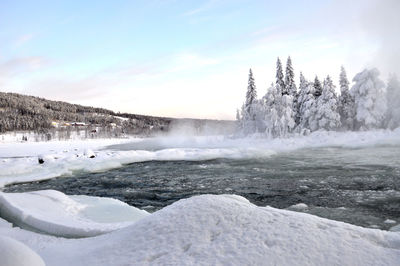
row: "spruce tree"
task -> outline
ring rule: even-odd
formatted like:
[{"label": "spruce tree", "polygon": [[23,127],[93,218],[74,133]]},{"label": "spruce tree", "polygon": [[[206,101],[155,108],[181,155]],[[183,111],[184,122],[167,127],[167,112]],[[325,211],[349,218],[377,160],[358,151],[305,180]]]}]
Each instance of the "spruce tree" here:
[{"label": "spruce tree", "polygon": [[314,114],[316,109],[316,101],[314,95],[314,88],[313,84],[305,80],[304,76],[301,75],[300,88],[298,101],[299,109],[299,123],[297,131],[302,133],[311,131],[311,125],[315,124],[313,121]]},{"label": "spruce tree", "polygon": [[257,107],[256,109],[257,101],[257,95],[255,83],[253,75],[251,68],[249,71],[248,84],[246,95],[246,99],[244,104],[242,108],[242,127],[245,134],[251,134],[255,132],[256,130],[256,115]]},{"label": "spruce tree", "polygon": [[314,95],[317,99],[322,93],[322,86],[320,81],[319,80],[317,76],[316,75],[314,82]]},{"label": "spruce tree", "polygon": [[290,56],[289,56],[287,60],[285,78],[285,93],[283,94],[288,94],[293,96],[294,97],[296,96],[297,92],[297,90],[294,79],[294,73]]},{"label": "spruce tree", "polygon": [[248,85],[247,89],[245,107],[247,111],[249,111],[251,106],[255,101],[257,99],[257,95],[255,83],[252,71],[250,68],[249,72]]},{"label": "spruce tree", "polygon": [[364,130],[382,127],[386,111],[386,98],[383,93],[384,83],[379,78],[379,71],[375,68],[371,69],[366,69],[356,75],[353,79],[355,83],[350,92],[354,98],[356,114],[355,119],[356,128]]},{"label": "spruce tree", "polygon": [[387,110],[386,119],[387,120],[386,124],[388,128],[393,129],[400,127],[400,83],[396,75],[392,74],[391,74],[389,78],[389,79],[386,92],[387,106]]},{"label": "spruce tree", "polygon": [[276,137],[280,134],[278,129],[280,122],[280,117],[279,115],[280,111],[279,109],[282,96],[282,94],[278,87],[273,84],[271,84],[271,86],[268,90],[266,95],[263,98],[265,111],[265,115],[264,117],[266,129],[265,132],[269,137]]},{"label": "spruce tree", "polygon": [[276,69],[276,84],[279,85],[282,95],[284,94],[288,94],[288,93],[285,88],[284,78],[281,61],[280,60],[278,56],[277,60]]},{"label": "spruce tree", "polygon": [[323,129],[328,130],[332,130],[337,129],[340,125],[340,116],[338,112],[338,108],[337,97],[335,91],[335,87],[330,77],[328,75],[324,82],[321,96],[317,100],[315,113],[315,117],[314,121],[316,121],[317,128],[312,128],[312,130]]},{"label": "spruce tree", "polygon": [[349,88],[349,82],[347,78],[346,72],[343,66],[341,68],[340,77],[339,81],[341,94],[339,97],[338,109],[340,114],[342,127],[346,130],[353,130],[354,128],[355,107],[354,98],[351,96]]}]

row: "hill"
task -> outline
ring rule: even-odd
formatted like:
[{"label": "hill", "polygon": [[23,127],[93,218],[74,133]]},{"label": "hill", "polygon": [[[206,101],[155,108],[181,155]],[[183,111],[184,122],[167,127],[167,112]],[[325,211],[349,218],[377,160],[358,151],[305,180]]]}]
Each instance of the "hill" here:
[{"label": "hill", "polygon": [[196,133],[207,131],[213,134],[231,132],[234,126],[233,121],[198,119],[180,119],[164,117],[159,117],[125,113],[117,113],[108,109],[85,106],[59,101],[49,100],[42,98],[14,93],[10,93],[0,92],[0,133],[12,131],[34,131],[40,133],[47,133],[53,131],[60,131],[83,130],[90,133],[97,133],[101,132],[118,136],[122,134],[149,135],[156,133],[170,132],[172,128],[190,128]]}]

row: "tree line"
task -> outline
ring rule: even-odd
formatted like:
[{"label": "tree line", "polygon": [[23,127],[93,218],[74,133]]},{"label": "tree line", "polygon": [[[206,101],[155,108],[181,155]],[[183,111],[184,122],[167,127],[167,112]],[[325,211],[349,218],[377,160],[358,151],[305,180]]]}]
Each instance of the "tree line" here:
[{"label": "tree line", "polygon": [[88,125],[95,125],[101,127],[106,128],[113,124],[126,133],[133,134],[149,133],[147,131],[167,128],[172,119],[124,113],[116,113],[108,109],[71,104],[66,102],[49,100],[42,98],[14,93],[8,93],[0,92],[0,132],[14,131],[19,130],[27,130],[39,132],[46,132],[53,128],[52,121],[63,122],[83,122]]},{"label": "tree line", "polygon": [[238,127],[241,134],[245,135],[261,133],[271,137],[282,137],[294,133],[306,134],[318,130],[339,130],[343,131],[366,130],[381,128],[393,129],[400,126],[400,84],[395,74],[391,74],[387,86],[379,77],[380,73],[376,68],[366,69],[355,75],[351,89],[344,67],[341,67],[339,79],[340,95],[336,93],[336,87],[329,75],[321,82],[317,76],[313,81],[308,81],[300,71],[300,80],[298,90],[295,83],[294,74],[291,58],[288,57],[284,76],[281,60],[277,59],[275,80],[261,99],[257,99],[257,91],[252,70],[249,71],[248,85],[245,100],[241,108],[237,110],[236,118]]}]

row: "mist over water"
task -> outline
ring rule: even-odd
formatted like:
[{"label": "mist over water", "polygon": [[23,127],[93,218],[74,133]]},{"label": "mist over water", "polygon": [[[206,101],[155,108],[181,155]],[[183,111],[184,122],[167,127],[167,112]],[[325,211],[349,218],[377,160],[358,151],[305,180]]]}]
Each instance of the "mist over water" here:
[{"label": "mist over water", "polygon": [[[259,206],[270,206],[303,211],[324,217],[367,227],[388,229],[400,222],[400,143],[397,133],[391,136],[375,132],[371,133],[337,134],[325,139],[326,134],[316,133],[322,135],[295,139],[269,140],[254,139],[240,140],[221,137],[188,137],[178,136],[166,138],[146,139],[139,141],[107,147],[111,151],[145,150],[163,154],[162,160],[151,160],[129,164],[119,168],[97,173],[76,172],[71,176],[66,176],[42,182],[16,185],[4,188],[7,192],[55,189],[68,194],[82,194],[117,198],[132,205],[152,212],[160,209],[180,199],[201,194],[240,194]],[[217,153],[209,158],[203,154],[217,150],[231,151],[236,154],[228,153]],[[175,158],[175,153],[188,152]],[[307,205],[292,206],[301,202]],[[257,155],[257,151],[265,152]]]}]

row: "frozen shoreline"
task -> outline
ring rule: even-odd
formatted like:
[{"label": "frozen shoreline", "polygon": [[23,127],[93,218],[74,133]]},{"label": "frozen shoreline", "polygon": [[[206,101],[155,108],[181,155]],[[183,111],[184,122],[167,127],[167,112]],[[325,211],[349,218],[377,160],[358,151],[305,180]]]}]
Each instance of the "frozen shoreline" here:
[{"label": "frozen shoreline", "polygon": [[[312,215],[267,207],[257,207],[243,197],[232,195],[202,195],[179,201],[151,214],[141,216],[131,222],[125,222],[126,211],[119,212],[119,208],[131,208],[113,199],[79,196],[68,196],[56,191],[44,192],[30,193],[0,193],[0,241],[3,246],[19,250],[22,256],[40,258],[48,265],[132,265],[155,264],[187,264],[294,265],[397,265],[400,260],[400,233],[366,228],[329,220]],[[100,171],[129,163],[150,160],[207,160],[215,158],[268,158],[276,153],[305,148],[340,146],[357,148],[372,145],[400,145],[400,129],[393,131],[379,131],[343,133],[335,132],[316,132],[308,136],[285,139],[266,140],[261,138],[237,139],[222,137],[196,137],[172,136],[167,138],[88,140],[12,143],[1,143],[0,155],[5,158],[0,159],[0,186],[15,182],[37,180],[59,176],[78,171]],[[37,233],[14,227],[4,219],[12,214],[15,222],[53,235],[64,236],[87,237],[79,239],[70,239]],[[39,154],[44,157],[45,163],[40,165],[36,159]],[[103,221],[110,215],[119,219],[113,221]],[[87,157],[92,150],[96,158]],[[0,249],[0,257],[5,256],[4,251]],[[60,219],[60,213],[68,216]],[[109,202],[113,207],[108,209]],[[32,157],[15,158],[21,156]]]},{"label": "frozen shoreline", "polygon": [[11,226],[0,218],[0,235],[22,242],[40,256],[47,265],[131,265],[164,264],[182,265],[195,264],[199,265],[222,264],[251,265],[397,265],[400,260],[400,233],[364,228],[340,222],[332,221],[307,214],[267,207],[257,207],[242,197],[233,195],[202,195],[179,201],[139,220],[127,227],[100,236],[81,239],[68,239],[38,234]]},{"label": "frozen shoreline", "polygon": [[[96,139],[40,142],[8,143],[0,143],[0,188],[8,184],[43,180],[65,175],[70,175],[75,171],[97,172],[120,167],[125,164],[155,160],[156,161],[176,161],[183,160],[198,161],[222,158],[233,159],[267,158],[279,152],[285,152],[297,149],[337,146],[354,148],[377,145],[400,145],[400,129],[392,131],[382,130],[359,132],[334,132],[318,131],[306,136],[297,136],[292,138],[274,139],[266,139],[255,136],[251,138],[241,139],[219,136],[201,136],[193,137],[181,135],[141,139],[137,138],[125,139]],[[38,156],[44,158],[44,164],[38,164]],[[90,158],[89,154],[96,158]]]}]

